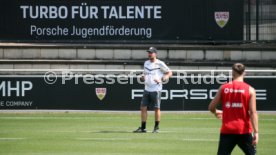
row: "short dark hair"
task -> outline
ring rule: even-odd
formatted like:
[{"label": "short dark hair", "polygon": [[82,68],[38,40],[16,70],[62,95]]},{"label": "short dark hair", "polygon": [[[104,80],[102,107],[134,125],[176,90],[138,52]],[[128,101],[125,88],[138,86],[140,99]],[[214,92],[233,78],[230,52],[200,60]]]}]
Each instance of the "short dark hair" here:
[{"label": "short dark hair", "polygon": [[236,63],[232,66],[232,70],[239,74],[239,75],[243,74],[245,70],[245,66],[241,63]]}]

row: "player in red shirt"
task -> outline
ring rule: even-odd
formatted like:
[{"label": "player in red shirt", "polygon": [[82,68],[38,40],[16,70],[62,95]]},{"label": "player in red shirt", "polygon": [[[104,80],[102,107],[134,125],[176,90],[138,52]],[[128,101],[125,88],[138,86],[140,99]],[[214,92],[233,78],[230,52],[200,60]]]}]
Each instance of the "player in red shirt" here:
[{"label": "player in red shirt", "polygon": [[[232,66],[232,71],[233,81],[225,84],[220,87],[215,97],[209,105],[209,109],[217,118],[222,119],[222,125],[220,133],[220,138],[219,142],[218,155],[230,155],[235,146],[238,145],[246,155],[256,155],[256,147],[255,147],[258,142],[258,117],[256,109],[256,94],[254,88],[244,82],[245,68],[244,64],[237,63]],[[219,104],[223,105],[222,106],[222,110],[215,109]]]}]

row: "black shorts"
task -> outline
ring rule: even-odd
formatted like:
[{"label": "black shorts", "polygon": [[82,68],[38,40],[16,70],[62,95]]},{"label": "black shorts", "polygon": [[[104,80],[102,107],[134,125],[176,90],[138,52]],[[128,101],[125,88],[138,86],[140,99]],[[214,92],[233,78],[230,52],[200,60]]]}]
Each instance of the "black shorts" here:
[{"label": "black shorts", "polygon": [[252,134],[220,134],[220,138],[218,152],[217,154],[220,155],[230,155],[235,146],[238,145],[245,154],[246,155],[255,155],[256,153],[256,147],[253,145],[252,144],[253,139]]},{"label": "black shorts", "polygon": [[160,109],[161,99],[161,91],[149,92],[145,90],[144,89],[143,97],[141,103],[142,108],[144,106],[149,107],[153,107],[157,109]]}]

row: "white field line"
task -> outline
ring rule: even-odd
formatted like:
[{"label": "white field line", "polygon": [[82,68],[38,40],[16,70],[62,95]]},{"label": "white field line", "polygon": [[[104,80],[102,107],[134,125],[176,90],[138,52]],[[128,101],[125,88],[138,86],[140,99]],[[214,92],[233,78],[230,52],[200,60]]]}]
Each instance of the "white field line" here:
[{"label": "white field line", "polygon": [[[60,116],[54,117],[51,116],[47,117],[39,117],[33,116],[35,117],[29,116],[1,116],[0,119],[5,119],[22,120],[41,120],[50,119],[67,120],[85,120],[94,119],[94,117],[88,118],[90,117],[84,118],[74,117],[70,116],[66,117],[67,116],[59,117]],[[192,118],[174,118],[170,120],[213,120],[218,118],[205,118],[199,117],[196,117]],[[270,121],[276,121],[276,119],[272,118],[259,118],[259,120]],[[116,119],[116,118],[106,116],[108,117],[101,117],[104,118],[106,120]],[[126,119],[136,119],[134,118],[127,118],[126,116]]]},{"label": "white field line", "polygon": [[89,140],[104,141],[128,141],[133,139],[130,138],[76,138],[76,140],[85,140],[89,141]]},{"label": "white field line", "polygon": [[[136,110],[137,111],[132,111],[108,110],[31,110],[29,109],[15,110],[1,109],[0,111],[0,115],[2,113],[50,113],[48,114],[57,113],[82,113],[86,114],[87,113],[104,114],[116,113],[121,114],[140,114],[140,111]],[[204,111],[162,111],[162,110],[160,111],[164,114],[201,114],[211,114],[210,112],[206,110]],[[276,111],[258,111],[258,114],[276,114]],[[149,114],[153,114],[155,112],[153,111],[148,111]]]},{"label": "white field line", "polygon": [[207,142],[218,142],[218,139],[193,139],[189,138],[185,138],[181,140],[186,141],[194,141]]},{"label": "white field line", "polygon": [[[188,119],[193,120],[213,120],[218,118],[182,118],[182,119],[186,120],[190,120]],[[276,119],[272,118],[259,118],[259,120],[272,121],[276,121]]]},{"label": "white field line", "polygon": [[96,131],[80,131],[74,130],[76,131],[71,130],[73,131],[41,131],[39,132],[52,133],[91,133]]},{"label": "white field line", "polygon": [[[214,120],[214,119],[218,119],[214,117],[214,118],[186,118],[186,119],[190,119],[190,120]],[[184,118],[185,119],[185,118]]]},{"label": "white field line", "polygon": [[23,140],[27,138],[12,138],[4,137],[0,137],[0,141],[14,140]]},{"label": "white field line", "polygon": [[[98,130],[91,130],[89,131],[42,131],[40,132],[51,133],[91,133],[104,134],[108,132],[109,131],[103,131],[105,132]],[[162,133],[160,134],[165,133],[186,133],[186,131],[178,130],[172,130],[170,131],[166,130],[162,130],[158,132]],[[276,133],[270,132],[260,132],[261,135],[276,135]],[[213,132],[207,131],[203,133],[212,134],[219,134],[219,132],[215,131]],[[118,131],[123,133],[125,134],[126,133],[134,133],[130,130],[127,130],[123,131]],[[110,131],[112,133],[117,133],[115,129],[114,132]],[[148,131],[148,133],[151,133],[151,131]],[[195,132],[197,132],[196,130]],[[218,129],[219,131],[219,128]]]},{"label": "white field line", "polygon": [[[130,141],[135,139],[129,138],[76,138],[76,140],[92,141],[90,140],[95,141]],[[177,139],[175,140],[188,141],[203,142],[218,142],[218,139],[197,139],[189,138],[185,138],[183,139]],[[164,139],[162,140],[166,140],[168,139]],[[161,139],[159,138],[158,138],[159,140]]]}]

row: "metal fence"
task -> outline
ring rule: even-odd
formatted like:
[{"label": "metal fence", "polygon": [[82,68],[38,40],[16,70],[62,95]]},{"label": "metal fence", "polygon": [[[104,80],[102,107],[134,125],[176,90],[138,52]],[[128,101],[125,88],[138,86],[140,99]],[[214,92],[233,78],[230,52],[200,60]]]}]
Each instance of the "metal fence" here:
[{"label": "metal fence", "polygon": [[244,34],[244,40],[249,41],[276,41],[276,0],[245,0],[245,6],[244,4],[245,10],[244,8],[245,14],[245,22],[244,29],[245,27]]}]

